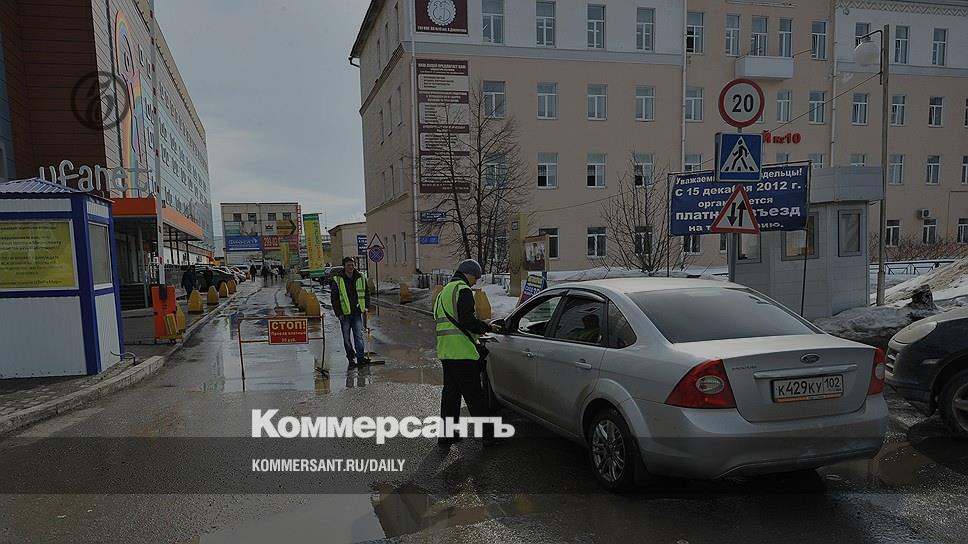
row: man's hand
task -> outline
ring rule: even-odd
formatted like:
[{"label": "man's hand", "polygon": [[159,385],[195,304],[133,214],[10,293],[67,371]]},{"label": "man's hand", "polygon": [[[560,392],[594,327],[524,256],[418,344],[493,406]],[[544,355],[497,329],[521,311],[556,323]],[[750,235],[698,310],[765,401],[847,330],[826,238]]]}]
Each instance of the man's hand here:
[{"label": "man's hand", "polygon": [[488,326],[490,326],[490,330],[495,333],[499,333],[503,332],[503,328],[496,324],[492,323]]}]

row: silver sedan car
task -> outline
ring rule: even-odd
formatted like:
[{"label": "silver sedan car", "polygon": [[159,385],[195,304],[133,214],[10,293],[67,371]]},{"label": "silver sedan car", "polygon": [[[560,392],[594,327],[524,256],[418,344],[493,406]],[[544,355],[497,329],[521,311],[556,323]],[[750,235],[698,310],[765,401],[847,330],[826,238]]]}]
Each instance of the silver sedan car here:
[{"label": "silver sedan car", "polygon": [[849,459],[874,457],[881,447],[886,432],[888,411],[883,397],[884,353],[879,349],[828,335],[766,296],[738,284],[694,279],[645,278],[592,281],[561,285],[540,293],[497,323],[505,331],[488,344],[491,353],[485,374],[491,400],[506,406],[563,435],[585,443],[598,481],[610,490],[628,488],[654,474],[699,478],[804,470]]}]

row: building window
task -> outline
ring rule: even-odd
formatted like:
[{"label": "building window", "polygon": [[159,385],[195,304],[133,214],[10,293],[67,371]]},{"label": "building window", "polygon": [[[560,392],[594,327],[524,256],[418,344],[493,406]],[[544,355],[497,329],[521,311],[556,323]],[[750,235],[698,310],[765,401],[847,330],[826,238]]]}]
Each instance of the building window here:
[{"label": "building window", "polygon": [[808,153],[808,159],[811,163],[811,165],[813,170],[819,169],[824,167],[824,154],[820,153]]},{"label": "building window", "polygon": [[537,186],[540,188],[557,188],[557,177],[558,157],[558,153],[538,153],[537,178]]},{"label": "building window", "polygon": [[539,119],[557,119],[557,83],[538,83],[537,88],[538,105],[537,108],[537,115]]},{"label": "building window", "polygon": [[655,89],[651,86],[637,86],[635,94],[635,119],[641,121],[654,121],[655,117]]},{"label": "building window", "polygon": [[943,97],[932,96],[934,97],[930,97],[929,106],[929,118],[928,125],[931,127],[941,127],[943,119]]},{"label": "building window", "polygon": [[825,121],[825,92],[819,91],[810,91],[809,96],[809,122],[812,124],[823,124]]},{"label": "building window", "polygon": [[638,153],[634,155],[633,173],[635,186],[642,186],[651,185],[654,181],[654,154]]},{"label": "building window", "polygon": [[827,27],[826,22],[814,21],[811,25],[811,58],[817,60],[826,60],[827,38]]},{"label": "building window", "polygon": [[868,122],[868,109],[869,95],[866,93],[853,93],[852,118],[852,123],[855,125],[866,125]]},{"label": "building window", "polygon": [[901,233],[900,220],[892,220],[888,219],[886,223],[885,240],[885,244],[890,247],[898,247]]},{"label": "building window", "polygon": [[636,36],[636,48],[640,51],[654,51],[654,33],[655,13],[654,9],[648,8],[637,8]]},{"label": "building window", "polygon": [[247,220],[254,223],[257,222],[257,214],[255,213],[248,213],[247,216]]},{"label": "building window", "polygon": [[899,185],[903,184],[904,154],[891,154],[889,157],[889,183],[895,185]]},{"label": "building window", "polygon": [[750,56],[763,56],[767,55],[768,39],[768,18],[761,16],[753,16],[751,26]]},{"label": "building window", "polygon": [[683,235],[683,253],[690,255],[696,255],[701,253],[701,235],[697,234]]},{"label": "building window", "polygon": [[961,176],[961,184],[968,184],[968,155],[964,156],[963,157]]},{"label": "building window", "polygon": [[483,36],[484,42],[499,44],[504,43],[504,4],[503,0],[483,0],[482,8],[483,20]]},{"label": "building window", "polygon": [[686,154],[684,164],[684,171],[687,172],[697,171],[701,169],[702,161],[702,154]]},{"label": "building window", "polygon": [[870,34],[870,23],[862,22],[856,22],[855,25],[855,47],[861,43],[861,42],[870,41],[870,37],[866,35]]},{"label": "building window", "polygon": [[926,183],[928,184],[935,185],[940,183],[940,177],[941,159],[940,155],[928,155],[927,162]]},{"label": "building window", "polygon": [[504,155],[499,154],[486,157],[482,168],[483,180],[485,187],[503,187],[507,186],[508,170],[508,164]]},{"label": "building window", "polygon": [[968,218],[959,218],[957,228],[957,242],[963,244],[968,244]]},{"label": "building window", "polygon": [[282,219],[285,220],[290,220],[292,219],[292,215],[291,212],[283,212],[282,215]]},{"label": "building window", "polygon": [[906,95],[893,95],[892,98],[890,116],[890,124],[893,126],[903,126],[905,123],[905,119]]},{"label": "building window", "polygon": [[397,112],[397,124],[398,126],[402,125],[403,121],[403,113],[404,105],[402,93],[402,85],[399,85],[396,91],[398,107]]},{"label": "building window", "polygon": [[839,223],[838,236],[839,256],[856,256],[862,254],[861,237],[861,211],[845,211],[841,210],[838,215]]},{"label": "building window", "polygon": [[387,129],[388,135],[391,135],[393,130],[393,105],[392,94],[388,97],[387,104]]},{"label": "building window", "polygon": [[750,262],[761,262],[761,250],[760,235],[758,234],[753,235],[745,234],[740,234],[740,245],[737,260],[740,260]]},{"label": "building window", "polygon": [[277,219],[277,214],[273,212],[274,213],[268,213],[267,216],[267,221],[276,221]]},{"label": "building window", "polygon": [[937,219],[923,219],[922,240],[922,244],[935,244],[937,241]]},{"label": "building window", "polygon": [[726,19],[725,46],[725,54],[731,56],[738,56],[740,52],[739,50],[740,36],[740,16],[727,14]]},{"label": "building window", "polygon": [[591,120],[605,120],[607,117],[607,85],[595,84],[589,84],[587,87],[587,117]]},{"label": "building window", "polygon": [[861,167],[866,166],[866,154],[859,153],[855,153],[850,155],[850,166],[855,167]]},{"label": "building window", "polygon": [[550,1],[538,1],[536,4],[536,44],[540,46],[555,46],[555,3]]},{"label": "building window", "polygon": [[775,161],[777,164],[781,164],[789,162],[790,154],[785,152],[778,152],[775,156]]},{"label": "building window", "polygon": [[242,220],[242,214],[240,213],[234,213],[233,216],[233,221],[236,222],[241,222]]},{"label": "building window", "polygon": [[965,101],[964,120],[964,125],[967,129],[968,127],[968,99],[967,97]]},{"label": "building window", "polygon": [[490,117],[500,118],[504,117],[506,110],[506,92],[505,94],[506,85],[504,81],[483,81],[484,115]]},{"label": "building window", "polygon": [[789,58],[793,57],[792,30],[792,19],[786,18],[781,18],[779,21],[779,56]]},{"label": "building window", "polygon": [[703,100],[704,90],[700,87],[687,87],[686,96],[686,102],[685,119],[688,121],[703,121]]},{"label": "building window", "polygon": [[939,29],[935,28],[933,34],[932,59],[932,65],[939,66],[945,66],[946,62],[947,33],[947,29]]},{"label": "building window", "polygon": [[606,256],[606,227],[587,227],[587,256],[593,258],[602,258]]},{"label": "building window", "polygon": [[688,12],[687,16],[686,37],[686,53],[703,53],[703,40],[704,28],[703,24],[704,16],[703,12]]},{"label": "building window", "polygon": [[601,5],[587,5],[587,46],[590,48],[596,48],[603,49],[605,46],[605,6]]},{"label": "building window", "polygon": [[386,125],[384,115],[384,110],[380,109],[378,113],[379,118],[380,122],[380,126],[381,144],[385,141],[386,133]]},{"label": "building window", "polygon": [[555,227],[556,228],[543,228],[539,229],[538,234],[548,236],[548,246],[547,250],[548,254],[548,258],[553,259],[559,258],[559,229]]},{"label": "building window", "polygon": [[635,226],[634,233],[634,247],[635,255],[650,255],[652,252],[652,228],[648,226]]},{"label": "building window", "polygon": [[817,258],[817,238],[816,233],[817,217],[817,213],[810,213],[807,217],[805,229],[796,231],[786,231],[782,232],[782,243],[783,249],[781,259],[786,260],[792,259]]},{"label": "building window", "polygon": [[791,103],[792,99],[790,90],[777,91],[777,122],[789,122],[791,118]]},{"label": "building window", "polygon": [[899,25],[895,27],[895,37],[894,60],[895,64],[908,64],[909,40],[909,34],[910,30],[908,26],[903,26]]},{"label": "building window", "polygon": [[591,153],[587,155],[586,172],[587,187],[605,187],[606,154]]}]

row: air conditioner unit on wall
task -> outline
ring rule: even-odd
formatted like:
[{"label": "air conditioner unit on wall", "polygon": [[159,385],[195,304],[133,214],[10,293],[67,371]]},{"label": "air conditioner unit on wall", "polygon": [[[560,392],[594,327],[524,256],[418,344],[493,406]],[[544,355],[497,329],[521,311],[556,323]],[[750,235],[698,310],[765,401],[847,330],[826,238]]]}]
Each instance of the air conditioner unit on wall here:
[{"label": "air conditioner unit on wall", "polygon": [[930,209],[918,209],[917,212],[919,218],[924,219],[928,219],[932,217],[932,214]]}]

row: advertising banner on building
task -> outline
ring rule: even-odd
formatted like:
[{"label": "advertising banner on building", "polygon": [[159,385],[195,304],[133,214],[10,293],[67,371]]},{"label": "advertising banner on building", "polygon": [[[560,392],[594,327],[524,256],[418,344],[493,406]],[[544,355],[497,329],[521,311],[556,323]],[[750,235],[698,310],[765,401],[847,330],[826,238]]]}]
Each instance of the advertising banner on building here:
[{"label": "advertising banner on building", "polygon": [[258,229],[258,223],[254,221],[228,221],[224,223],[223,229],[225,237],[236,236],[258,236],[261,234]]},{"label": "advertising banner on building", "polygon": [[310,273],[312,277],[318,277],[313,274],[322,274],[324,269],[324,260],[323,243],[318,214],[303,214],[303,222],[306,238],[306,242],[309,264]]},{"label": "advertising banner on building", "polygon": [[267,220],[263,222],[263,229],[262,233],[264,236],[269,235],[274,235],[278,234],[277,227],[277,221],[272,221]]},{"label": "advertising banner on building", "polygon": [[226,251],[258,251],[262,249],[261,238],[258,236],[226,236],[225,239],[226,247]]},{"label": "advertising banner on building", "polygon": [[262,248],[268,250],[276,250],[282,248],[282,242],[284,241],[289,243],[291,247],[297,247],[299,240],[298,236],[263,235],[262,240]]},{"label": "advertising banner on building", "polygon": [[0,226],[0,290],[37,289],[76,289],[78,285],[74,255],[74,247],[70,221],[1,221]]},{"label": "advertising banner on building", "polygon": [[289,269],[291,256],[290,255],[290,244],[286,241],[282,241],[280,246],[281,256],[281,261],[283,268]]},{"label": "advertising banner on building", "polygon": [[469,97],[469,71],[467,61],[451,60],[417,59],[417,76],[418,108],[418,135],[420,164],[419,189],[421,193],[449,193],[455,188],[460,192],[469,192],[471,186],[467,180],[470,170],[469,147],[470,120]]},{"label": "advertising banner on building", "polygon": [[547,254],[548,240],[546,235],[535,236],[527,237],[524,242],[524,270],[529,271],[543,272],[547,270]]},{"label": "advertising banner on building", "polygon": [[357,236],[357,256],[366,256],[367,253],[368,243],[367,235],[361,234]]},{"label": "advertising banner on building", "polygon": [[[789,164],[766,166],[762,169],[762,181],[743,184],[761,231],[790,231],[804,229],[808,210],[808,191],[810,175],[810,167],[808,163]],[[672,235],[709,234],[711,226],[722,210],[735,188],[732,184],[717,183],[713,171],[704,171],[676,175],[672,190],[670,217]]]},{"label": "advertising banner on building", "polygon": [[416,28],[418,32],[453,34],[468,34],[468,11],[467,0],[416,0]]}]

